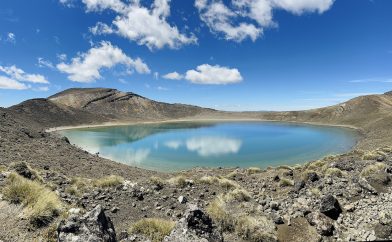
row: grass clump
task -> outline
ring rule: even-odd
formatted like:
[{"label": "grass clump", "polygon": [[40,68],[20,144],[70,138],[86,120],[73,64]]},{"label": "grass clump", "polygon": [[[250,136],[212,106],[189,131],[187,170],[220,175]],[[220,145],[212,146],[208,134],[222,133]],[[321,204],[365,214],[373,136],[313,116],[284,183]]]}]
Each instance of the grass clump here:
[{"label": "grass clump", "polygon": [[209,205],[206,210],[207,212],[215,222],[219,224],[223,230],[231,231],[234,227],[235,222],[235,218],[231,215],[233,214],[228,213],[227,205],[223,196],[221,195],[220,195],[214,199]]},{"label": "grass clump", "polygon": [[39,227],[45,225],[49,224],[54,218],[58,216],[61,209],[62,205],[57,195],[52,191],[42,185],[38,182],[29,180],[15,173],[11,173],[7,178],[7,182],[5,186],[2,191],[5,199],[13,203],[22,204],[25,208],[25,212],[31,223]]},{"label": "grass clump", "polygon": [[227,190],[233,189],[240,188],[239,184],[236,183],[236,182],[225,177],[207,176],[203,176],[197,181],[203,184],[209,184],[207,185],[217,184],[223,188]]},{"label": "grass clump", "polygon": [[237,188],[229,192],[225,195],[225,201],[232,201],[234,200],[240,202],[245,202],[250,200],[251,198],[250,194],[245,190],[243,189]]},{"label": "grass clump", "polygon": [[234,171],[233,171],[227,174],[225,177],[229,179],[233,179],[234,178],[239,174],[237,170],[236,170]]},{"label": "grass clump", "polygon": [[311,194],[317,197],[320,197],[322,195],[321,191],[317,188],[314,188],[310,189]]},{"label": "grass clump", "polygon": [[286,178],[281,178],[279,184],[281,187],[285,187],[292,186],[294,185],[294,181],[291,180]]},{"label": "grass clump", "polygon": [[248,175],[255,174],[263,172],[262,171],[260,168],[256,167],[251,167],[246,170],[246,171]]},{"label": "grass clump", "polygon": [[146,218],[140,220],[132,225],[130,232],[131,233],[141,234],[149,238],[154,242],[159,242],[163,240],[165,236],[169,235],[173,229],[175,225],[175,222],[168,220],[161,219],[157,218]]},{"label": "grass clump", "polygon": [[203,184],[207,184],[210,185],[219,183],[219,178],[214,176],[204,176],[202,177],[201,177],[198,181]]},{"label": "grass clump", "polygon": [[164,188],[165,182],[162,178],[154,176],[152,176],[151,178],[150,176],[150,181],[152,184],[162,188],[163,186]]},{"label": "grass clump", "polygon": [[376,164],[369,165],[364,168],[361,172],[360,175],[364,177],[368,177],[385,169],[386,168],[386,164],[382,163],[374,163]]},{"label": "grass clump", "polygon": [[4,165],[0,165],[0,173],[1,173],[7,170],[7,167]]},{"label": "grass clump", "polygon": [[168,184],[169,183],[175,186],[181,187],[185,187],[187,184],[187,180],[185,176],[181,175],[175,177],[173,177],[168,180]]},{"label": "grass clump", "polygon": [[263,241],[276,241],[276,236],[268,231],[273,230],[274,225],[268,220],[264,217],[256,216],[258,217],[251,216],[247,216],[243,215],[238,218],[236,222],[235,228],[235,232],[244,239],[248,241],[256,242]]},{"label": "grass clump", "polygon": [[331,167],[331,168],[326,169],[325,174],[326,176],[337,177],[343,177],[347,175],[346,172],[343,171],[338,168]]},{"label": "grass clump", "polygon": [[326,164],[326,162],[322,160],[318,160],[314,161],[308,164],[306,167],[307,170],[317,170],[322,167]]},{"label": "grass clump", "polygon": [[120,185],[124,183],[124,178],[120,176],[115,175],[111,175],[109,176],[103,177],[94,181],[94,184],[95,186],[103,188],[116,186]]},{"label": "grass clump", "polygon": [[227,190],[238,188],[240,187],[237,183],[229,179],[222,177],[220,178],[219,179],[219,185],[223,188]]}]

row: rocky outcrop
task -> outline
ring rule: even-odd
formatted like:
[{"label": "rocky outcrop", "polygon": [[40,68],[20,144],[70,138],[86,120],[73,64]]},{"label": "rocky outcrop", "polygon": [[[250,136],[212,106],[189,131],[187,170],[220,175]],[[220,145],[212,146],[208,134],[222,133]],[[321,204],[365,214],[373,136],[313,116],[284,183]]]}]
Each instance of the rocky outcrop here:
[{"label": "rocky outcrop", "polygon": [[191,204],[185,214],[185,217],[180,220],[170,235],[165,237],[164,242],[219,242],[223,241],[223,237],[221,233],[213,223],[212,219],[202,210],[198,206]]},{"label": "rocky outcrop", "polygon": [[58,234],[58,242],[95,242],[99,241],[106,242],[116,242],[116,235],[114,227],[109,217],[106,216],[101,206],[99,204],[91,211],[87,213],[81,217],[78,215],[71,215],[67,221],[62,221],[59,225],[57,230]]},{"label": "rocky outcrop", "polygon": [[330,195],[327,195],[323,197],[320,202],[320,212],[333,219],[336,220],[339,216],[342,211],[342,210],[338,201],[334,196]]}]

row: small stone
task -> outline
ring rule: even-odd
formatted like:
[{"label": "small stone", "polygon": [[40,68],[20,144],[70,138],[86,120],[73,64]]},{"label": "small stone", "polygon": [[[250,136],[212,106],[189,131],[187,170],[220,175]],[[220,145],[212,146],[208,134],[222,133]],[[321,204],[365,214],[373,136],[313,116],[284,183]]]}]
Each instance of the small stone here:
[{"label": "small stone", "polygon": [[349,204],[344,206],[344,210],[348,212],[353,212],[355,209],[355,205],[353,204]]},{"label": "small stone", "polygon": [[112,213],[117,213],[119,210],[119,208],[117,207],[113,207],[111,210]]},{"label": "small stone", "polygon": [[280,204],[274,201],[273,200],[270,204],[270,208],[273,210],[279,210],[280,205],[278,205]]},{"label": "small stone", "polygon": [[178,199],[178,200],[181,204],[185,204],[187,202],[187,198],[183,196],[179,196]]}]

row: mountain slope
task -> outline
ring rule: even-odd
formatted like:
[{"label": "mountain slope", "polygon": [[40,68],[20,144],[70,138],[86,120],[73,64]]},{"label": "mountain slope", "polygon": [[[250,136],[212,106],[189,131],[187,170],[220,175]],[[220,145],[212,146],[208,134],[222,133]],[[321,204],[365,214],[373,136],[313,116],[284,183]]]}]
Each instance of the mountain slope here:
[{"label": "mountain slope", "polygon": [[10,107],[11,110],[26,116],[47,127],[84,124],[99,123],[114,121],[136,121],[177,119],[194,116],[203,113],[207,113],[214,112],[214,110],[188,105],[178,104],[171,104],[154,101],[130,92],[122,92],[114,89],[102,88],[92,88],[84,89],[72,88],[54,95],[46,99],[36,99],[28,100],[20,104]]}]

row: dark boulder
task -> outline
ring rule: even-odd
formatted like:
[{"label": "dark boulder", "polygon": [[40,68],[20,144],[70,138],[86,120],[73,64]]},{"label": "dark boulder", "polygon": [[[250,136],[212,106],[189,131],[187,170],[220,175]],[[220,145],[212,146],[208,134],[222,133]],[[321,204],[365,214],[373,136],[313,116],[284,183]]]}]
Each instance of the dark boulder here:
[{"label": "dark boulder", "polygon": [[333,196],[331,195],[327,195],[323,197],[320,202],[320,212],[333,219],[336,220],[339,216],[342,211],[342,210],[337,199]]},{"label": "dark boulder", "polygon": [[307,175],[307,180],[313,182],[318,181],[320,179],[318,174],[315,172],[309,172]]},{"label": "dark boulder", "polygon": [[92,210],[81,217],[76,215],[71,216],[67,221],[61,221],[57,229],[58,237],[58,242],[94,242],[98,241],[107,242],[116,242],[116,235],[114,227],[109,217],[105,215],[104,211],[100,205],[98,205]]},{"label": "dark boulder", "polygon": [[298,181],[296,181],[293,188],[294,191],[297,192],[297,193],[305,187],[305,182],[302,180]]},{"label": "dark boulder", "polygon": [[177,223],[171,234],[165,237],[164,242],[220,242],[224,240],[222,234],[213,223],[212,219],[197,206],[193,204],[191,204],[186,212],[184,217]]}]

